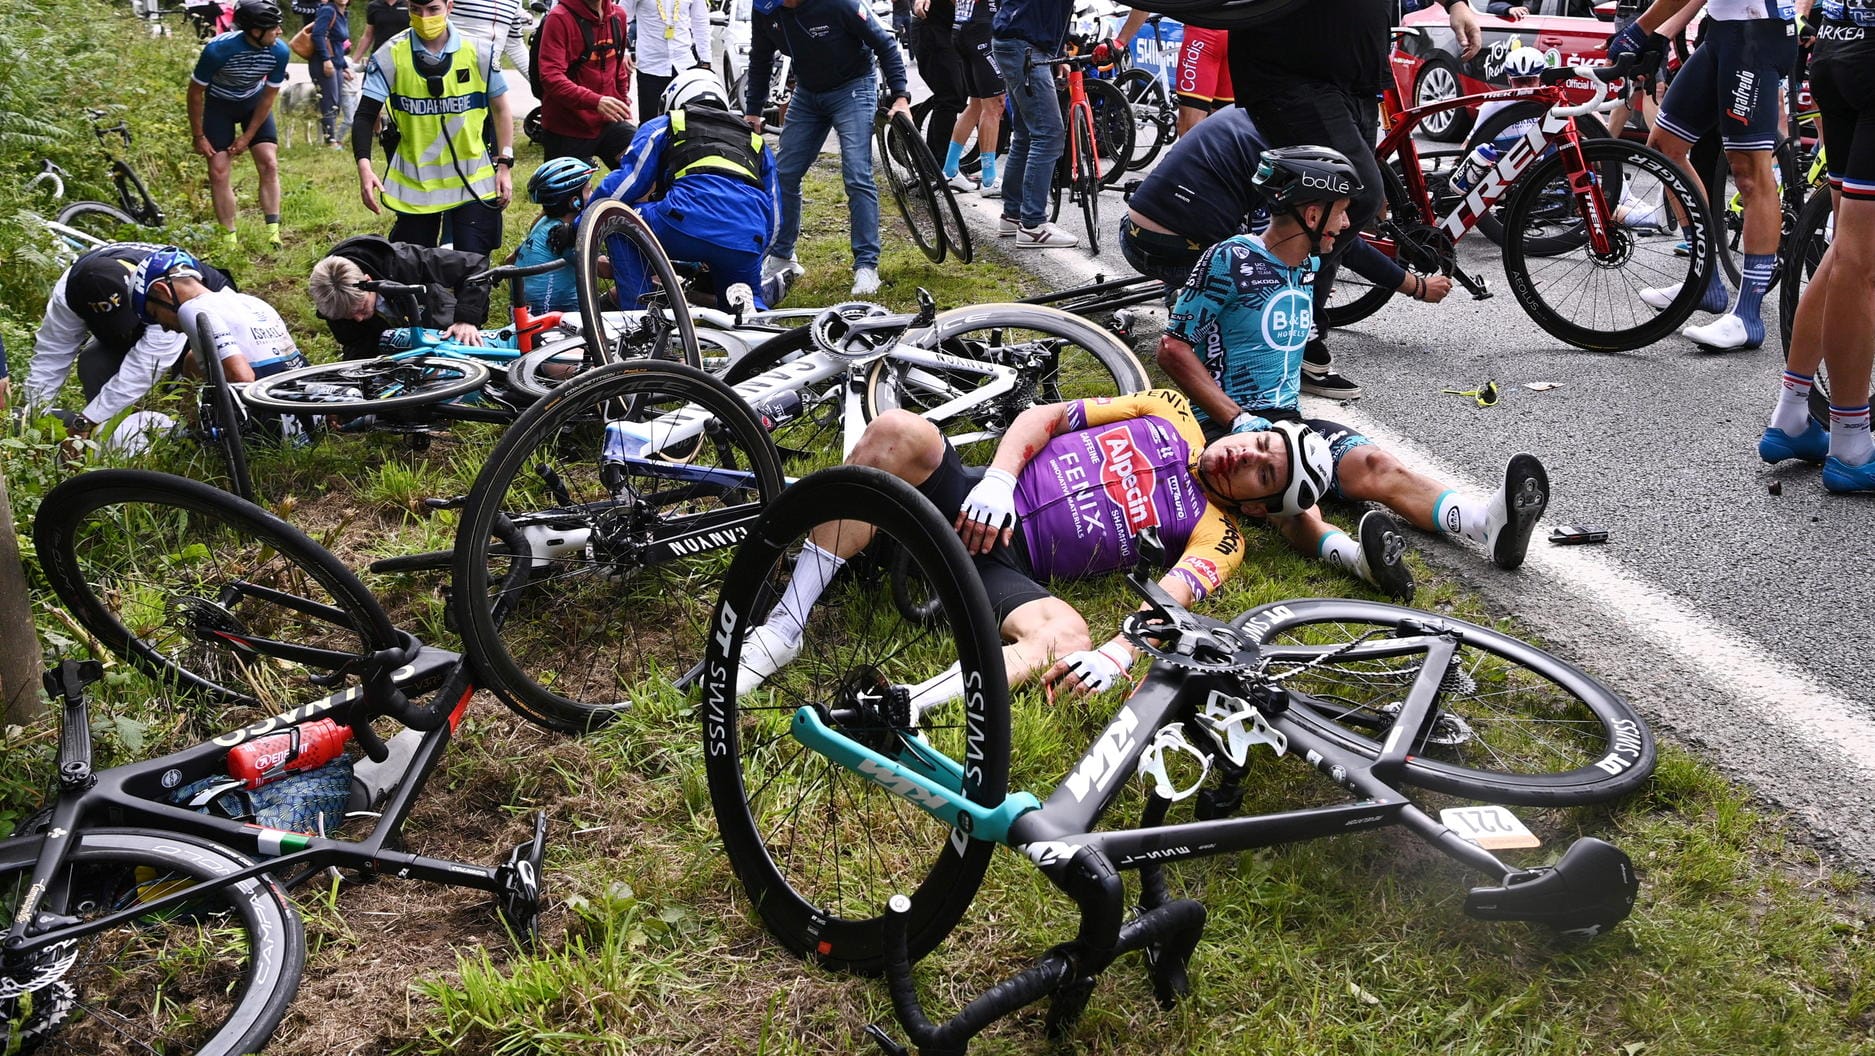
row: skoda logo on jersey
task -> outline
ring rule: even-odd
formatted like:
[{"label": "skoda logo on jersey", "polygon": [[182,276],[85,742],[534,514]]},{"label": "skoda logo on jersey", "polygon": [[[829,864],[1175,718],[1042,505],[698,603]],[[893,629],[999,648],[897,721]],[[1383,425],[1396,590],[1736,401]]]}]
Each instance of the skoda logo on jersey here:
[{"label": "skoda logo on jersey", "polygon": [[1307,290],[1285,288],[1275,293],[1264,308],[1261,318],[1262,339],[1271,349],[1282,352],[1292,352],[1301,348],[1306,344],[1312,321],[1312,298]]}]

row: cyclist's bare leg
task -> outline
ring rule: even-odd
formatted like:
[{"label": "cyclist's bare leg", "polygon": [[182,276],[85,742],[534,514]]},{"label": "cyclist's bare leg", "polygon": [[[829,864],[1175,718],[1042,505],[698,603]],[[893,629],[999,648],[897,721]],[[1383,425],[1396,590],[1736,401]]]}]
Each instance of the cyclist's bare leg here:
[{"label": "cyclist's bare leg", "polygon": [[231,181],[232,157],[223,149],[209,157],[207,161],[210,177],[213,206],[217,221],[223,229],[231,231],[235,228],[237,217],[237,204]]},{"label": "cyclist's bare leg", "polygon": [[1449,490],[1443,483],[1409,469],[1399,459],[1378,446],[1370,444],[1350,449],[1336,464],[1336,483],[1342,494],[1351,500],[1380,502],[1418,528],[1435,533],[1443,530],[1435,518],[1439,498]]},{"label": "cyclist's bare leg", "polygon": [[[259,143],[252,146],[251,151],[256,167],[259,183],[258,198],[264,214],[268,216],[278,216],[281,210],[282,191],[279,178],[276,143]],[[224,226],[233,226],[233,214],[232,210]],[[230,190],[231,206],[233,196]]]},{"label": "cyclist's bare leg", "polygon": [[1047,670],[1059,658],[1094,647],[1086,621],[1073,606],[1058,598],[1048,597],[1028,602],[1016,608],[1002,622],[1000,630],[1006,642],[1003,653],[1009,684],[1014,687]]},{"label": "cyclist's bare leg", "polygon": [[974,98],[967,101],[964,109],[959,115],[954,125],[950,141],[960,146],[967,146],[972,135],[976,130],[982,118],[983,100]]},{"label": "cyclist's bare leg", "polygon": [[1744,206],[1743,250],[1748,254],[1775,254],[1778,250],[1782,227],[1780,207],[1773,167],[1773,153],[1768,151],[1728,151],[1726,155],[1733,179]]},{"label": "cyclist's bare leg", "polygon": [[[1656,122],[1649,134],[1646,145],[1668,157],[1695,188],[1703,188],[1703,180],[1691,169],[1690,154],[1695,144],[1663,129]],[[1689,220],[1678,207],[1676,198],[1668,203],[1673,207],[1675,225],[1685,228]],[[1716,210],[1719,203],[1711,203]]]},{"label": "cyclist's bare leg", "polygon": [[[1826,310],[1834,284],[1837,256],[1832,252],[1826,252],[1800,298],[1787,350],[1786,369],[1791,372],[1813,378],[1824,359],[1823,324]],[[1833,207],[1840,225],[1843,203],[1839,191],[1832,190]]]},{"label": "cyclist's bare leg", "polygon": [[[1871,359],[1875,354],[1875,201],[1837,198],[1836,230],[1827,256],[1835,258],[1821,318],[1820,341],[1829,373],[1833,406],[1852,407],[1862,404],[1870,390]],[[1832,434],[1831,453],[1841,456],[1837,438]]]},{"label": "cyclist's bare leg", "polygon": [[1211,113],[1210,105],[1190,105],[1183,96],[1181,100],[1176,117],[1176,130],[1178,135],[1182,137],[1190,132],[1192,128]]}]

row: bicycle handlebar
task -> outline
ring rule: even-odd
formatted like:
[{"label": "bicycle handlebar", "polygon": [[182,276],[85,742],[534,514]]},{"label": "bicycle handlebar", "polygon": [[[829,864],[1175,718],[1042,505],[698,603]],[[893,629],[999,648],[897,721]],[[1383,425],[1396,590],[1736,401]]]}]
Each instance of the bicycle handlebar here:
[{"label": "bicycle handlebar", "polygon": [[365,279],[353,284],[356,289],[392,296],[404,295],[421,296],[428,294],[428,287],[420,284],[406,284],[389,280]]},{"label": "bicycle handlebar", "polygon": [[1624,55],[1614,64],[1603,66],[1578,65],[1573,67],[1557,67],[1546,70],[1541,76],[1544,84],[1558,84],[1571,79],[1581,78],[1596,81],[1597,88],[1591,99],[1577,106],[1558,108],[1555,112],[1560,116],[1572,118],[1597,111],[1608,96],[1611,82],[1626,77],[1635,65],[1635,55]]},{"label": "bicycle handlebar", "polygon": [[524,277],[542,274],[571,266],[570,262],[561,257],[548,261],[531,265],[502,265],[471,276],[463,280],[463,286],[489,285],[505,279]]}]

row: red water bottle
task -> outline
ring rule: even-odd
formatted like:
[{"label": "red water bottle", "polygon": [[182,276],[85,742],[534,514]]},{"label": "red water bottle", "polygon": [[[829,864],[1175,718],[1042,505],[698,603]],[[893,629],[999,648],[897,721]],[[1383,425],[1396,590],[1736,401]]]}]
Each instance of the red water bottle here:
[{"label": "red water bottle", "polygon": [[232,748],[228,755],[228,773],[243,782],[248,790],[256,789],[289,773],[311,770],[324,765],[340,755],[351,736],[351,730],[329,719],[320,719],[293,728],[283,733],[261,737]]}]

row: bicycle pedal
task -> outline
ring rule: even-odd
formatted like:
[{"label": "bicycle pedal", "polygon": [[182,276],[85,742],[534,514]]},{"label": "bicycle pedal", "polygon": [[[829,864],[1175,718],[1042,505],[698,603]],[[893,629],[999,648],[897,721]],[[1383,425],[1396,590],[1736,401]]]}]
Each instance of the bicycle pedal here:
[{"label": "bicycle pedal", "polygon": [[542,869],[547,829],[547,816],[544,811],[536,813],[534,838],[529,842],[515,847],[509,854],[506,862],[497,869],[497,881],[501,886],[497,899],[498,911],[525,945],[532,946],[538,941],[538,917],[543,900]]}]

